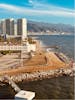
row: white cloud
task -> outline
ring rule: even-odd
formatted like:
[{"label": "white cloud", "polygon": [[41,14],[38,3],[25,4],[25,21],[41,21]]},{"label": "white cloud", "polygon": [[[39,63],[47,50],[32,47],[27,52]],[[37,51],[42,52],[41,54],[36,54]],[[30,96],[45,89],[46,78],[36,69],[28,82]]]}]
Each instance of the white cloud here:
[{"label": "white cloud", "polygon": [[[51,5],[47,5],[39,3],[36,2],[33,8],[29,8],[17,6],[6,4],[0,4],[0,9],[2,9],[5,13],[5,11],[11,14],[11,13],[15,14],[13,13],[18,14],[22,14],[25,15],[23,14],[27,15],[25,14],[30,15],[38,15],[36,16],[42,15],[40,16],[49,15],[58,16],[71,17],[75,16],[74,10],[64,8],[58,7]],[[30,0],[28,0],[32,3],[34,1]]]},{"label": "white cloud", "polygon": [[29,3],[33,3],[33,1],[31,0],[29,0]]}]

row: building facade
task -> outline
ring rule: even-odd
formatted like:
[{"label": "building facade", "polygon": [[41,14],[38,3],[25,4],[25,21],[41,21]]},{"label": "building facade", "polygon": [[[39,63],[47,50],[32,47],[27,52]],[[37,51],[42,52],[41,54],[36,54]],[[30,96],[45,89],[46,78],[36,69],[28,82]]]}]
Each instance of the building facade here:
[{"label": "building facade", "polygon": [[14,27],[14,19],[4,19],[6,20],[2,20],[1,23],[1,33],[4,34],[10,35],[14,35],[15,32]]},{"label": "building facade", "polygon": [[24,18],[20,19],[18,19],[17,22],[17,35],[21,35],[22,36],[22,40],[24,40],[27,36],[27,20]]},{"label": "building facade", "polygon": [[15,32],[14,27],[14,19],[7,19],[5,20],[6,28],[6,34],[10,35],[14,35],[14,30]]},{"label": "building facade", "polygon": [[2,20],[1,23],[1,34],[6,34],[6,31],[5,20]]},{"label": "building facade", "polygon": [[11,36],[21,36],[22,38],[23,41],[26,37],[27,39],[27,20],[25,18],[19,19],[18,18],[16,22],[13,18],[9,19],[5,19],[1,21],[1,34],[6,34],[10,37]]}]

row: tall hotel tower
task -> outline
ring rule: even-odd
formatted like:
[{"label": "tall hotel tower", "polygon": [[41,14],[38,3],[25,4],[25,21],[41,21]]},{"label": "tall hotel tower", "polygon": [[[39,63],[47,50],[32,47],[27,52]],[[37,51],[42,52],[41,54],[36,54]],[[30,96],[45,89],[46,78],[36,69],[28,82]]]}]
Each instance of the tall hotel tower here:
[{"label": "tall hotel tower", "polygon": [[27,36],[27,20],[24,18],[20,19],[18,19],[17,22],[17,35],[23,36],[22,37],[22,41],[24,41]]},{"label": "tall hotel tower", "polygon": [[6,19],[2,21],[1,24],[1,30],[2,34],[14,35],[14,19]]}]

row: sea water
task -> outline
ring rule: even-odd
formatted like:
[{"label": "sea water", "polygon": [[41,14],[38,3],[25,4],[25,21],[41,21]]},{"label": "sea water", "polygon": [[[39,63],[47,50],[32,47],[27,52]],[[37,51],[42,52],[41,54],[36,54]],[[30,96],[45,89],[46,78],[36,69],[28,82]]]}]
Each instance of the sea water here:
[{"label": "sea water", "polygon": [[[60,77],[55,78],[40,80],[31,82],[27,82],[23,81],[24,82],[19,82],[18,84],[21,89],[26,90],[32,91],[36,93],[36,95],[35,99],[64,99],[68,100],[66,99],[71,99],[73,100],[74,96],[74,78],[69,76],[62,76]],[[64,53],[69,57],[74,59],[74,36],[72,35],[49,35],[51,36],[47,35],[39,35],[35,36],[31,36],[34,38],[37,37],[37,39],[41,41],[43,46],[56,46],[60,47],[60,51]],[[10,99],[14,98],[15,93],[13,89],[7,84],[6,84],[3,86],[0,85],[0,96],[1,100],[3,98],[8,98],[6,99],[10,98]]]}]

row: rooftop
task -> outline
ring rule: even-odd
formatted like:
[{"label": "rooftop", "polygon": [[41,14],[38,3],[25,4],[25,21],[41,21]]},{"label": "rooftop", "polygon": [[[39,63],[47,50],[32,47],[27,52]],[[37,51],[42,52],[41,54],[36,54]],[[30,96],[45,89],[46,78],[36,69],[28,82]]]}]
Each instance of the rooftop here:
[{"label": "rooftop", "polygon": [[33,92],[21,90],[22,91],[18,92],[15,96],[15,99],[22,99],[27,100],[31,100],[35,97],[35,93]]}]

